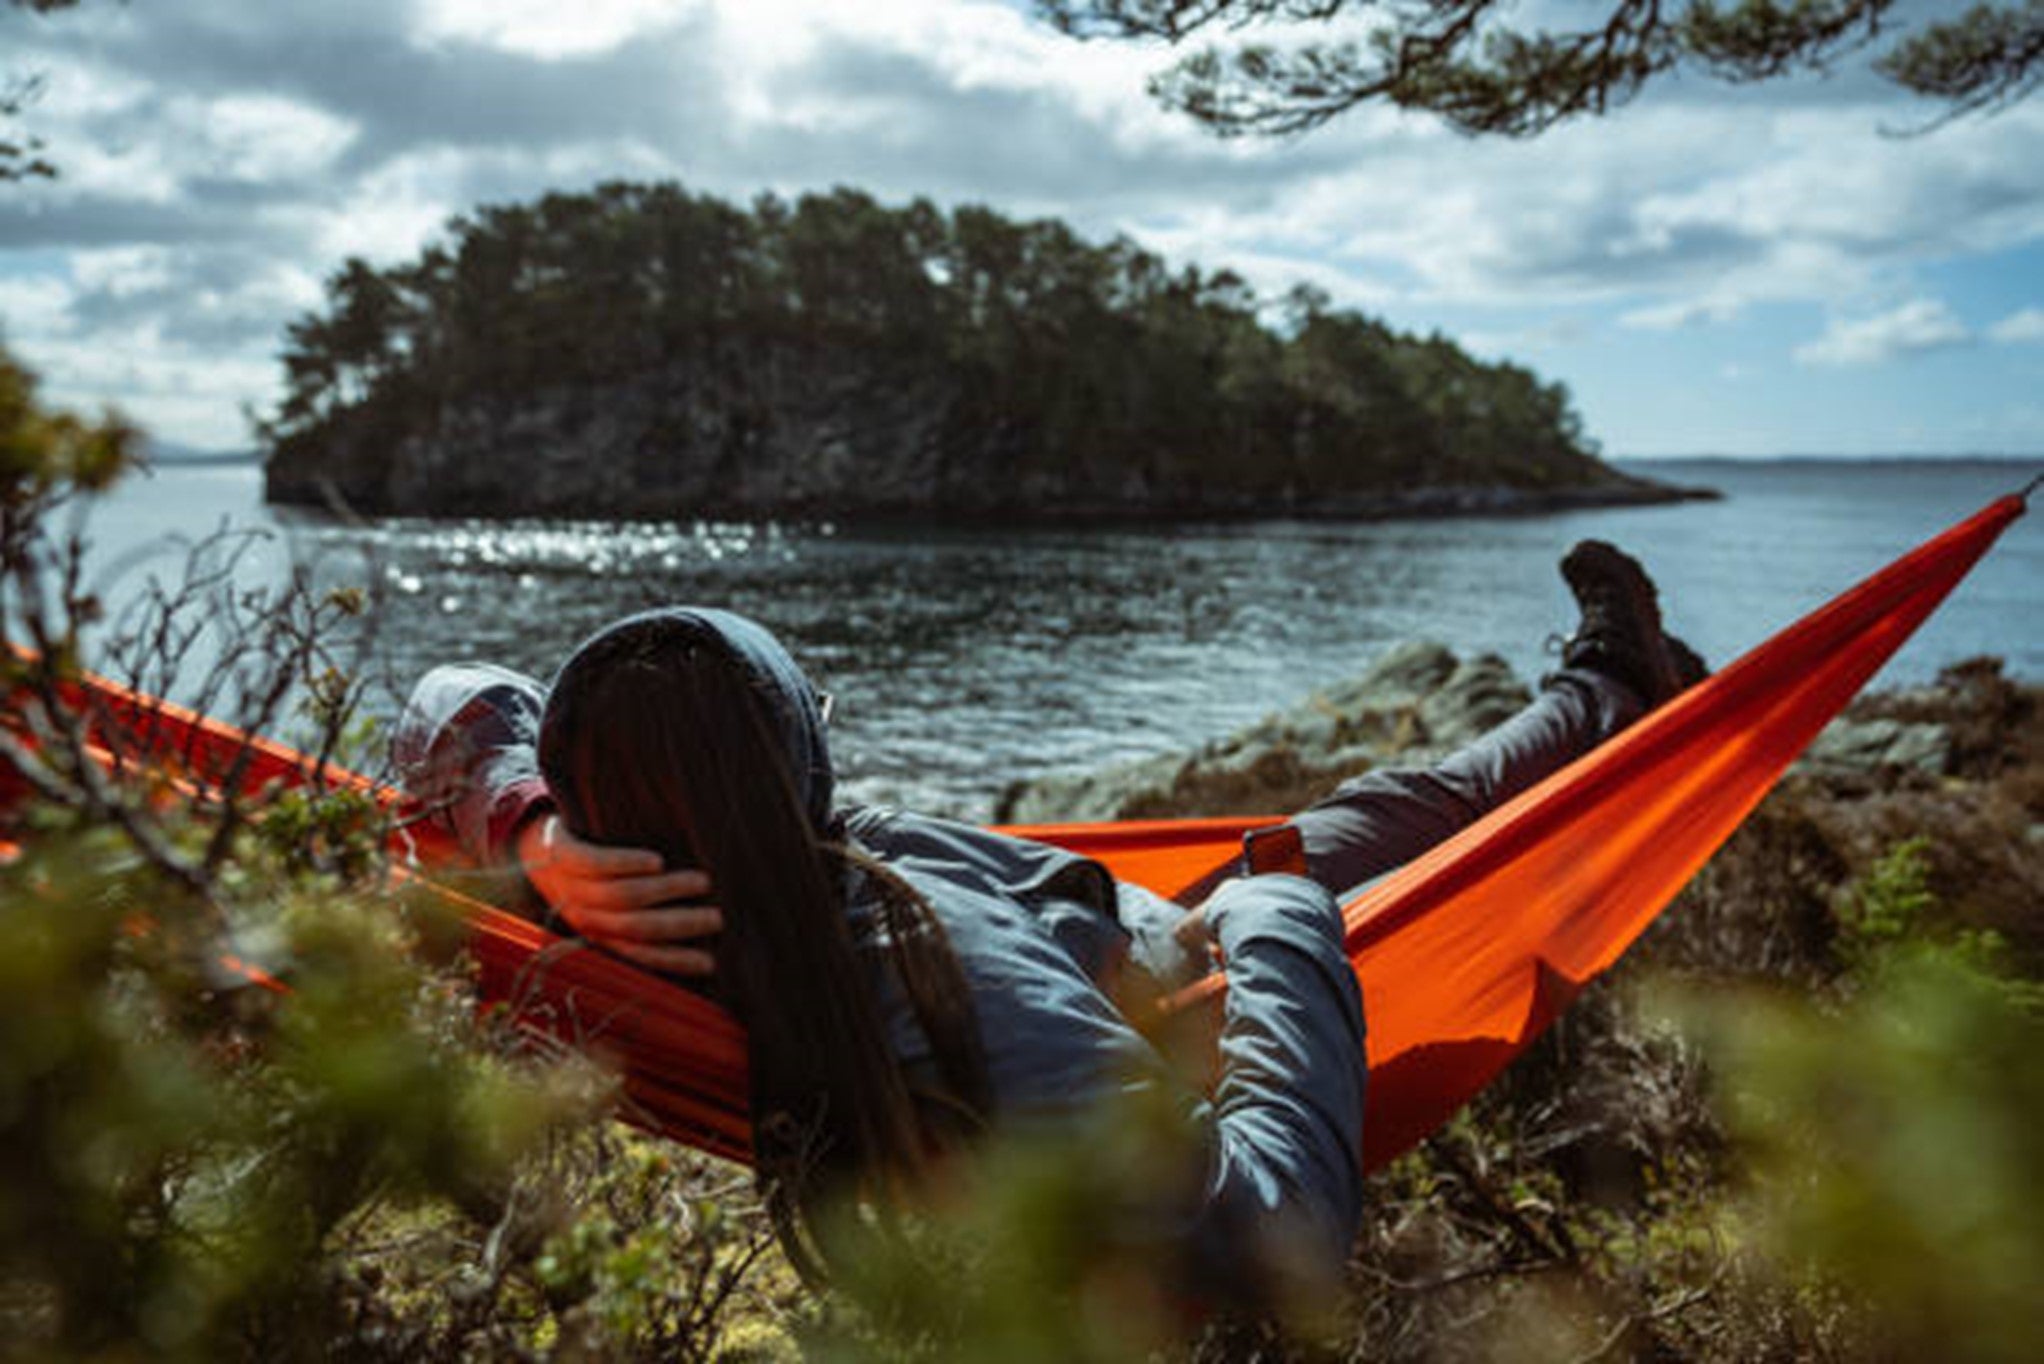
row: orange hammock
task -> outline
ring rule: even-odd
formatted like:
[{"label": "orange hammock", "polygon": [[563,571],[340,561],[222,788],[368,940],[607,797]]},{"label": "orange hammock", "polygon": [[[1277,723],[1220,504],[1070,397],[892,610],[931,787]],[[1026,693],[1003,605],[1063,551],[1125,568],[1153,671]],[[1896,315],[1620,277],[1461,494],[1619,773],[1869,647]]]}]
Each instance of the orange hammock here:
[{"label": "orange hammock", "polygon": [[[2001,499],[1814,612],[1613,739],[1346,905],[1347,947],[1360,978],[1368,1022],[1369,1067],[1363,1160],[1374,1169],[1432,1132],[1528,1046],[1589,980],[1616,960],[1765,795],[1792,760],[1897,649],[2026,507],[2017,496]],[[516,917],[443,889],[469,913],[485,998],[507,1004],[524,1025],[611,1053],[622,1067],[629,1120],[676,1139],[742,1160],[749,1141],[744,1033],[727,1014],[694,994]],[[1121,877],[1172,895],[1239,854],[1244,833],[1272,819],[1215,819],[1009,829],[1098,858]],[[216,781],[238,754],[242,789],[307,779],[304,756],[101,680],[87,684],[105,719]],[[401,850],[412,869],[445,865],[456,856],[443,839],[418,825]],[[1217,977],[1183,992],[1174,1008],[1209,1001],[1225,984]]]}]

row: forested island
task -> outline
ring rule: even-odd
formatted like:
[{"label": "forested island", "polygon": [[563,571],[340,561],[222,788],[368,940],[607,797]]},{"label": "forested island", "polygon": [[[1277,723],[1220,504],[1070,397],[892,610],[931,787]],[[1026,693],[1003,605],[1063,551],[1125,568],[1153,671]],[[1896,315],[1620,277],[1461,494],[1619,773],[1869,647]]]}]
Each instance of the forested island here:
[{"label": "forested island", "polygon": [[1596,458],[1565,388],[1512,363],[1481,363],[1445,337],[1405,335],[1302,286],[1270,305],[1233,272],[1175,268],[1123,237],[1096,246],[1055,220],[1016,222],[984,208],[888,207],[853,189],[740,207],[669,184],[614,184],[455,218],[444,242],[389,270],[351,259],[328,281],[326,306],[288,328],[285,398],[259,425],[271,502],[344,505],[360,512],[503,516],[1112,519],[1235,515],[1362,516],[1664,500],[1676,491],[1618,472]]}]

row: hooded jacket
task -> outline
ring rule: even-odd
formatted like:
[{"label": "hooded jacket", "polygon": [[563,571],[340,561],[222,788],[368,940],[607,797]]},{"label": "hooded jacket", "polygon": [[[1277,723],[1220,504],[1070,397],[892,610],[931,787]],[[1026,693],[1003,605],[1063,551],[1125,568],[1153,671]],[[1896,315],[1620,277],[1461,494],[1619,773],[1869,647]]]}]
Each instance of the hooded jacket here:
[{"label": "hooded jacket", "polygon": [[[1238,1286],[1269,1270],[1272,1260],[1332,1274],[1345,1260],[1361,1215],[1360,1142],[1365,1071],[1362,1002],[1343,947],[1340,911],[1326,889],[1300,876],[1257,876],[1223,884],[1205,908],[1231,980],[1211,1055],[1212,1091],[1201,1098],[1134,1023],[1159,996],[1207,970],[1172,934],[1183,909],[1075,854],[964,824],[870,805],[837,808],[821,710],[809,681],[767,630],[731,613],[674,607],[622,621],[584,643],[577,656],[634,624],[663,619],[703,632],[743,660],[788,747],[790,767],[821,836],[853,841],[923,893],[945,926],[971,990],[988,1061],[996,1130],[1004,1134],[1071,1125],[1134,1093],[1182,1093],[1185,1123],[1206,1154],[1200,1188],[1132,1218],[1187,1253],[1196,1278],[1214,1287]],[[436,668],[417,685],[396,732],[393,752],[402,782],[482,865],[511,865],[517,830],[551,803],[536,756],[549,690],[533,679],[489,664]],[[929,1048],[899,988],[877,981],[892,1046],[911,1072],[929,1063]],[[847,912],[867,912],[854,888]]]}]

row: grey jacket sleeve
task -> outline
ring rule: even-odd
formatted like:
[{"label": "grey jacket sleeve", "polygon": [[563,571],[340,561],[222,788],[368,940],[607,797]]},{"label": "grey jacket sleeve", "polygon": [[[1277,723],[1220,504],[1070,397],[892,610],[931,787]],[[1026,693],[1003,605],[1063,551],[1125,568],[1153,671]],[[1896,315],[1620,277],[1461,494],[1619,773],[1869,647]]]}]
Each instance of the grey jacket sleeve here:
[{"label": "grey jacket sleeve", "polygon": [[1214,1128],[1205,1207],[1195,1231],[1195,1262],[1219,1272],[1238,1272],[1246,1259],[1282,1277],[1338,1274],[1352,1247],[1362,1212],[1361,1139],[1366,1072],[1362,1007],[1356,976],[1344,952],[1341,912],[1325,887],[1301,877],[1269,874],[1225,885],[1207,904],[1207,917],[1224,955],[1229,982],[1219,1046],[1219,1081],[1210,1104]]},{"label": "grey jacket sleeve", "polygon": [[972,824],[868,805],[846,812],[846,832],[879,858],[896,867],[995,891],[1026,909],[1072,957],[1089,978],[1106,989],[1127,963],[1131,938],[1117,915],[1118,885],[1101,863],[1042,843],[1011,837]]},{"label": "grey jacket sleeve", "polygon": [[488,867],[513,861],[512,840],[527,816],[551,802],[537,765],[536,744],[547,691],[536,679],[493,665],[473,663],[436,667],[417,684],[401,716],[393,740],[393,759],[404,788],[427,807],[430,817],[455,835],[466,854]]}]

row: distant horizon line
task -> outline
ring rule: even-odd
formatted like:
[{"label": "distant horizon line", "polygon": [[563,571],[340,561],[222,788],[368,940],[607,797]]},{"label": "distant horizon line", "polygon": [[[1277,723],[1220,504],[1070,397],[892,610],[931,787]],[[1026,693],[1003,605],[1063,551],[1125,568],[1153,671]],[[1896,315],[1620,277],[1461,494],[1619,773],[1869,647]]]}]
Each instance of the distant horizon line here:
[{"label": "distant horizon line", "polygon": [[2044,454],[1964,452],[1932,453],[1913,452],[1872,454],[1814,453],[1750,454],[1711,453],[1671,454],[1625,454],[1600,456],[1608,462],[1648,464],[1664,463],[1757,464],[1984,464],[2044,467]]}]

